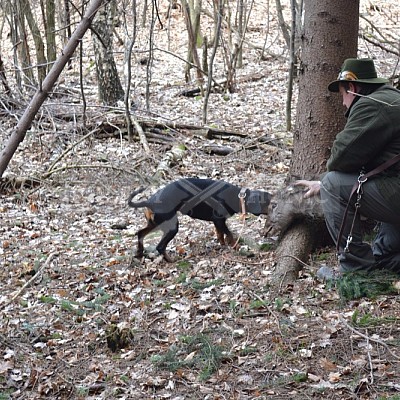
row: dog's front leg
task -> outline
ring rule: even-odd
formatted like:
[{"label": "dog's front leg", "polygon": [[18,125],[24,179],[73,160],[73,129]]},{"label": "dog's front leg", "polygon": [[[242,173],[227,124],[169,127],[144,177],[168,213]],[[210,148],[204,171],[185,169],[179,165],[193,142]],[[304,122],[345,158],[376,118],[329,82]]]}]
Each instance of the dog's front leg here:
[{"label": "dog's front leg", "polygon": [[221,245],[223,245],[227,244],[231,246],[234,246],[236,242],[231,231],[229,229],[226,224],[226,220],[224,219],[217,219],[213,221],[216,229],[217,238]]}]

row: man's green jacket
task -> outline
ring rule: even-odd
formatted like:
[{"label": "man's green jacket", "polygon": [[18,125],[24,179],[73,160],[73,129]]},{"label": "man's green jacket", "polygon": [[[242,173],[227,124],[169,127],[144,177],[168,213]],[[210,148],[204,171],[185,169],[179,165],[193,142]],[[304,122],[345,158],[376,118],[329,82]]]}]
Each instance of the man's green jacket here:
[{"label": "man's green jacket", "polygon": [[[368,172],[396,155],[400,153],[400,91],[388,85],[384,85],[366,97],[358,97],[346,114],[347,122],[343,130],[337,134],[331,151],[331,155],[327,162],[327,170],[358,174],[361,171]],[[384,198],[400,213],[400,162],[375,177],[370,178],[375,180]]]}]

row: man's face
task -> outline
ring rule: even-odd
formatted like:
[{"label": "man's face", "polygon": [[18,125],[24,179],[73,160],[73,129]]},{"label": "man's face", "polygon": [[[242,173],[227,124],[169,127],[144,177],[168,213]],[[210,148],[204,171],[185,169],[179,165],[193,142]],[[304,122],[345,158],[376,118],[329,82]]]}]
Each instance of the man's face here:
[{"label": "man's face", "polygon": [[[342,96],[343,101],[343,105],[348,109],[349,109],[354,99],[355,95],[346,91],[346,89],[342,86],[344,85],[339,85],[339,92]],[[350,84],[349,92],[355,92],[355,86],[352,84]]]}]

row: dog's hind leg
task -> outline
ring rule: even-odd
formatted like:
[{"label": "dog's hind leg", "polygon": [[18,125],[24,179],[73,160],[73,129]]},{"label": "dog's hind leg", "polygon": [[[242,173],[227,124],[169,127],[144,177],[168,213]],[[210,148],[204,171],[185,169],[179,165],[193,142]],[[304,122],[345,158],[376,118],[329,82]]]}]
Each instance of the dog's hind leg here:
[{"label": "dog's hind leg", "polygon": [[[224,219],[214,219],[213,222],[215,226],[216,230],[217,238],[221,245],[225,245],[225,243],[232,246],[235,244],[235,240],[233,236],[233,235],[229,229],[226,224],[226,220]],[[225,236],[226,234],[226,238],[225,240]]]},{"label": "dog's hind leg", "polygon": [[176,214],[168,220],[159,225],[159,229],[163,230],[163,236],[160,241],[156,248],[160,255],[163,255],[164,259],[168,262],[174,261],[167,255],[166,250],[168,244],[176,235],[179,229],[179,224],[178,219]]},{"label": "dog's hind leg", "polygon": [[157,226],[153,221],[149,220],[148,225],[137,232],[138,240],[137,250],[135,256],[136,258],[140,258],[143,257],[144,251],[144,246],[143,242],[145,237],[146,236],[152,231],[157,228]]},{"label": "dog's hind leg", "polygon": [[147,208],[146,208],[144,212],[146,220],[147,220],[147,226],[138,231],[136,235],[137,235],[138,239],[137,251],[135,255],[135,258],[142,258],[144,253],[144,246],[143,242],[145,237],[147,235],[158,227],[158,225],[154,220],[154,214],[151,209]]}]

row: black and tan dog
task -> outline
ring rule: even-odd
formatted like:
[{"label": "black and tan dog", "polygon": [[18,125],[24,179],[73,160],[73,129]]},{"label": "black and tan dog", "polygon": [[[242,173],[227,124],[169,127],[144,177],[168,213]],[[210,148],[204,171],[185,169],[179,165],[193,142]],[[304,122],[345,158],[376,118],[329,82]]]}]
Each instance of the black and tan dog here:
[{"label": "black and tan dog", "polygon": [[145,236],[154,230],[158,229],[163,231],[163,235],[156,248],[166,261],[172,261],[166,253],[167,244],[177,235],[179,227],[177,215],[178,211],[193,218],[213,222],[215,226],[218,240],[222,244],[234,245],[235,241],[232,234],[226,224],[227,218],[241,211],[241,198],[243,199],[245,211],[256,215],[267,214],[271,196],[268,192],[242,188],[223,181],[219,181],[208,179],[188,178],[178,180],[171,183],[159,190],[147,200],[132,202],[134,197],[145,190],[144,188],[138,189],[129,196],[128,205],[134,208],[146,207],[145,214],[147,221],[147,226],[137,232],[138,240],[138,247],[135,257],[139,258],[143,256],[144,249],[143,242]]}]

